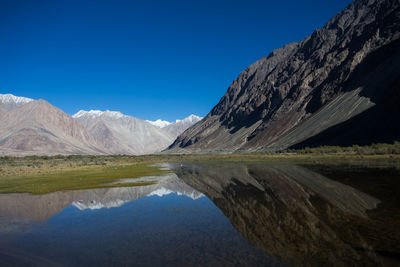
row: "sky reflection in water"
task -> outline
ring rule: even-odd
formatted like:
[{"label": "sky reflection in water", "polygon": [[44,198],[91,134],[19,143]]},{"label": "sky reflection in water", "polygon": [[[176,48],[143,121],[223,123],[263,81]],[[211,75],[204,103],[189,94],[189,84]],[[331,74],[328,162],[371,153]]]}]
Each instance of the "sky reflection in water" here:
[{"label": "sky reflection in water", "polygon": [[193,165],[176,166],[174,174],[161,178],[158,184],[147,186],[60,192],[38,196],[23,194],[0,195],[0,264],[67,265],[125,265],[148,266],[162,265],[179,266],[199,265],[206,266],[252,266],[301,265],[314,266],[324,264],[335,266],[358,265],[397,265],[399,252],[399,199],[395,193],[399,188],[400,175],[398,170],[365,168],[351,169],[339,166],[314,168],[291,165],[270,165],[263,163],[205,163]]},{"label": "sky reflection in water", "polygon": [[[102,189],[52,193],[47,195],[37,196],[17,194],[9,195],[17,209],[8,209],[8,217],[6,218],[7,208],[0,208],[2,217],[12,223],[15,231],[6,231],[3,226],[0,259],[0,263],[23,264],[34,263],[40,265],[56,264],[67,265],[107,265],[111,264],[149,266],[162,265],[185,266],[194,264],[209,265],[273,265],[274,261],[269,259],[260,251],[251,246],[232,226],[230,222],[216,206],[204,195],[188,186],[174,175],[157,185],[141,187]],[[32,206],[28,209],[21,209],[23,203]],[[27,229],[21,232],[20,225],[28,225]],[[50,209],[54,214],[47,214]],[[71,203],[64,208],[65,203]]]}]

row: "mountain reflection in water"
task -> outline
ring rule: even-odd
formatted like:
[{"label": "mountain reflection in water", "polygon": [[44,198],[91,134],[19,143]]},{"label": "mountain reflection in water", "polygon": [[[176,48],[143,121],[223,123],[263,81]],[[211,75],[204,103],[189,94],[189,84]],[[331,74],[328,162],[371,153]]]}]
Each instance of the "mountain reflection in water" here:
[{"label": "mountain reflection in water", "polygon": [[168,176],[160,177],[157,184],[145,186],[58,192],[44,195],[16,194],[0,195],[0,266],[51,266],[59,264],[63,266],[103,266],[118,265],[141,266],[278,266],[279,264],[251,245],[233,228],[229,221],[209,199],[180,180],[174,173]]},{"label": "mountain reflection in water", "polygon": [[0,265],[64,265],[83,266],[92,265],[177,266],[279,266],[284,264],[291,266],[399,266],[400,239],[399,198],[392,192],[399,192],[399,172],[367,169],[356,172],[339,167],[333,178],[301,166],[259,163],[241,163],[217,162],[181,165],[169,164],[176,173],[158,178],[157,183],[149,186],[100,189],[60,192],[43,195],[17,194],[0,195]]},{"label": "mountain reflection in water", "polygon": [[[380,200],[347,185],[334,181],[303,167],[292,165],[271,165],[260,163],[218,163],[188,166],[177,168],[177,175],[187,184],[208,196],[228,218],[236,229],[253,245],[286,264],[296,266],[365,266],[388,265],[399,266],[399,231],[398,206],[387,214],[381,212],[372,219],[368,214],[373,214],[381,204]],[[391,179],[399,181],[398,173]],[[383,213],[387,217],[380,217]]]},{"label": "mountain reflection in water", "polygon": [[72,205],[81,210],[119,207],[128,202],[150,195],[156,194],[159,196],[174,192],[180,195],[186,195],[192,198],[197,198],[203,196],[203,194],[193,189],[177,178],[175,174],[172,174],[161,177],[156,184],[147,186],[127,187],[103,189],[83,190],[58,192],[42,195],[20,194],[0,194],[0,215],[4,218],[17,220],[20,219],[27,221],[45,221],[61,211],[68,206]]}]

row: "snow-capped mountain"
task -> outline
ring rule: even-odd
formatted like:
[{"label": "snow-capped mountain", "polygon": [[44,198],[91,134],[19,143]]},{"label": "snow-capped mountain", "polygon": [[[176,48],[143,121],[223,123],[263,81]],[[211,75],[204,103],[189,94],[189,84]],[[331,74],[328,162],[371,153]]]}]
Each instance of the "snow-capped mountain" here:
[{"label": "snow-capped mountain", "polygon": [[201,119],[201,117],[195,115],[191,115],[183,120],[178,120],[171,122],[161,120],[153,121],[145,121],[131,116],[125,115],[118,111],[109,111],[91,110],[89,111],[81,110],[72,116],[72,117],[79,121],[83,126],[87,128],[97,141],[103,145],[111,154],[147,154],[159,152],[167,147],[174,141],[176,137],[189,127]]},{"label": "snow-capped mountain", "polygon": [[76,118],[84,117],[95,118],[103,116],[108,117],[114,119],[119,119],[125,117],[129,117],[125,115],[118,111],[112,111],[108,110],[104,111],[96,110],[84,111],[86,110],[80,110],[75,114],[71,117],[78,119]]},{"label": "snow-capped mountain", "polygon": [[20,97],[9,94],[0,94],[0,155],[25,155],[38,154],[42,155],[63,154],[131,154],[135,155],[157,153],[171,145],[178,135],[198,121],[200,117],[192,115],[187,118],[173,122],[159,120],[152,122],[125,115],[119,111],[81,110],[72,116],[67,114],[44,100],[36,100],[24,97]]},{"label": "snow-capped mountain", "polygon": [[190,127],[202,119],[202,117],[192,114],[191,115],[181,120],[178,119],[174,122],[170,122],[159,119],[155,121],[147,121],[150,123],[160,128],[162,128],[166,131],[172,135],[176,137],[183,133],[186,129]]},{"label": "snow-capped mountain", "polygon": [[202,117],[192,114],[186,118],[182,120],[176,120],[175,124],[176,123],[184,122],[187,123],[195,123],[202,119]]},{"label": "snow-capped mountain", "polygon": [[0,99],[2,102],[3,103],[9,103],[24,104],[28,103],[35,100],[32,100],[34,99],[23,97],[15,96],[11,94],[0,94]]},{"label": "snow-capped mountain", "polygon": [[34,101],[34,99],[23,97],[15,96],[11,94],[0,94],[0,112],[5,112],[10,110],[14,108],[22,106],[30,102]]},{"label": "snow-capped mountain", "polygon": [[134,117],[125,115],[117,111],[104,111],[96,110],[86,111],[82,110],[72,116],[90,132],[97,142],[101,143],[107,150],[110,154],[132,154],[136,155],[156,153],[166,148],[177,138],[168,132],[145,121]]},{"label": "snow-capped mountain", "polygon": [[164,120],[159,119],[155,121],[145,120],[151,124],[160,128],[163,128],[171,124],[172,123]]},{"label": "snow-capped mountain", "polygon": [[198,122],[199,121],[203,118],[193,114],[182,120],[177,120],[173,123],[170,124],[163,128],[166,131],[172,135],[177,137],[181,134],[187,129]]}]

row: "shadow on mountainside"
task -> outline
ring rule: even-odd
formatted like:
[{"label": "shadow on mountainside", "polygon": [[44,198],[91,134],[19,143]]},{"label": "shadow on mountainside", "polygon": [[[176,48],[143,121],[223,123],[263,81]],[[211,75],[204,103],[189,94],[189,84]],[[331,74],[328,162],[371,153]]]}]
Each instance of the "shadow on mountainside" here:
[{"label": "shadow on mountainside", "polygon": [[[376,105],[346,121],[335,125],[317,134],[290,147],[294,149],[308,147],[314,147],[324,145],[340,145],[345,146],[357,144],[358,145],[367,145],[380,142],[392,142],[400,139],[400,71],[397,67],[396,61],[400,58],[400,39],[391,44],[383,47],[368,56],[353,72],[349,80],[349,86],[352,81],[357,81],[347,88],[353,89],[363,87],[363,89],[360,95],[371,99]],[[387,86],[379,89],[381,82],[387,82]],[[381,66],[379,62],[385,62]],[[383,72],[380,76],[380,68]],[[362,79],[363,75],[366,78]]]}]

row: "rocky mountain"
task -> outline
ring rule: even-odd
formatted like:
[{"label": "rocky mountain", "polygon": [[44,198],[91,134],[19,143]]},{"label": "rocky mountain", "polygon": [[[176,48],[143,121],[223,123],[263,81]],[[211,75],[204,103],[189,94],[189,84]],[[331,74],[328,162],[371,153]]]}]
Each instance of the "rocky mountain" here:
[{"label": "rocky mountain", "polygon": [[248,67],[230,86],[219,102],[204,119],[181,134],[170,147],[169,152],[231,151],[238,150],[252,151],[259,150],[271,150],[305,146],[367,144],[374,142],[389,142],[400,139],[400,55],[400,0],[357,0],[333,18],[322,28],[315,31],[301,42],[289,44],[272,52]]},{"label": "rocky mountain", "polygon": [[83,126],[70,116],[59,109],[53,106],[44,100],[33,100],[21,105],[17,106],[4,113],[0,118],[0,150],[2,154],[26,155],[31,154],[47,155],[50,154],[102,154],[107,152],[104,149]]},{"label": "rocky mountain", "polygon": [[87,111],[81,110],[71,117],[67,114],[43,100],[35,100],[28,98],[15,96],[10,94],[0,94],[0,155],[30,155],[35,154],[42,155],[65,154],[135,154],[133,155],[156,153],[168,147],[180,133],[202,118],[192,115],[187,118],[171,123],[164,121],[149,122],[130,116],[125,115],[117,111],[103,111],[95,110]]},{"label": "rocky mountain", "polygon": [[122,113],[114,111],[101,111],[97,110],[85,111],[82,110],[72,116],[87,129],[97,142],[101,143],[109,153],[116,154],[148,154],[158,152],[168,147],[173,142],[176,137],[168,132],[145,121],[131,116],[123,115]]}]

